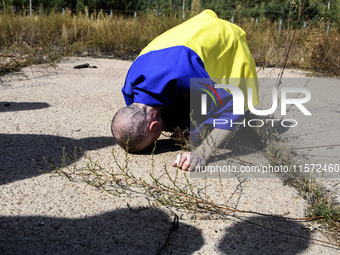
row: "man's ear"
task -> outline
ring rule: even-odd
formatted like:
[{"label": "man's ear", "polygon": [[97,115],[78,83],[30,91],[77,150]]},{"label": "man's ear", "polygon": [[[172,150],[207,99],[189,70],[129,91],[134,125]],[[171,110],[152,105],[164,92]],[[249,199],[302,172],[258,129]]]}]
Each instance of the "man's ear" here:
[{"label": "man's ear", "polygon": [[159,125],[161,125],[159,121],[153,120],[155,121],[151,121],[148,129],[149,129],[150,132],[152,132],[156,129],[157,129]]}]

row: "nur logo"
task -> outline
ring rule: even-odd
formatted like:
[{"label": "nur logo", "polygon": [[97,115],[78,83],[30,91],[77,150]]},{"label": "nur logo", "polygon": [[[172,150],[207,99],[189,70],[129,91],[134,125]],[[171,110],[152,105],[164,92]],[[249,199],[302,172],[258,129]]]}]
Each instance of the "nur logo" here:
[{"label": "nur logo", "polygon": [[[215,106],[217,106],[217,103],[214,97],[211,92],[204,88],[198,88],[205,92],[208,93],[206,94],[202,94],[201,97],[202,102],[201,113],[203,115],[207,115],[207,95],[208,94],[210,96],[214,102]],[[209,89],[215,94],[218,99],[221,106],[223,106],[221,99],[217,92],[214,88],[207,84],[200,82],[199,83],[203,85]]]},{"label": "nur logo", "polygon": [[[217,106],[217,103],[213,95],[215,94],[221,106],[223,106],[221,99],[216,90],[216,89],[221,88],[229,90],[233,96],[233,115],[244,115],[245,109],[245,102],[244,95],[241,89],[234,85],[226,84],[215,84],[214,87],[201,82],[199,82],[214,93],[212,94],[211,92],[204,88],[198,88],[207,93],[205,94],[201,94],[201,115],[207,115],[207,98],[207,94],[210,96],[214,102],[215,106]],[[281,115],[287,115],[287,105],[294,104],[298,108],[306,115],[311,115],[311,113],[302,105],[308,102],[311,98],[311,92],[304,88],[285,87],[281,87]],[[278,104],[278,93],[277,88],[274,87],[272,90],[272,99],[273,103],[271,108],[267,110],[261,110],[255,109],[253,105],[252,92],[252,88],[248,86],[247,92],[249,96],[247,101],[250,112],[256,115],[265,116],[274,113],[277,108]],[[302,98],[287,98],[287,93],[297,93],[300,95],[306,95]]]}]

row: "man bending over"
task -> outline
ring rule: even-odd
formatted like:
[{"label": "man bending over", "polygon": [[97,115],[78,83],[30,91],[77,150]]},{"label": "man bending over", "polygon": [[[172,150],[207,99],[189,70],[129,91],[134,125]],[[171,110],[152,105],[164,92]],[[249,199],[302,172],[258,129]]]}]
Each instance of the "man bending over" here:
[{"label": "man bending over", "polygon": [[[188,103],[190,94],[202,92],[203,87],[206,93],[218,95],[218,105],[214,99],[208,101],[207,113],[202,116],[200,124],[213,127],[209,137],[193,152],[188,152],[183,154],[178,166],[184,170],[191,170],[198,165],[203,165],[212,154],[211,146],[205,146],[212,143],[217,147],[225,141],[230,134],[232,127],[227,125],[213,125],[213,119],[222,119],[235,122],[241,121],[245,116],[233,114],[233,98],[229,91],[222,88],[214,89],[214,83],[235,85],[243,91],[245,104],[244,108],[248,111],[247,98],[251,97],[253,106],[258,105],[258,85],[255,64],[247,45],[244,31],[239,27],[224,20],[219,19],[213,11],[207,10],[200,14],[173,28],[154,39],[140,54],[132,64],[128,72],[122,92],[127,106],[119,110],[113,118],[111,127],[113,135],[121,147],[126,150],[127,143],[129,152],[138,152],[153,144],[160,136],[167,119],[177,120],[180,125],[185,119],[189,120],[190,107]],[[247,95],[247,88],[252,88],[252,95]],[[198,130],[191,130],[192,133]]]}]

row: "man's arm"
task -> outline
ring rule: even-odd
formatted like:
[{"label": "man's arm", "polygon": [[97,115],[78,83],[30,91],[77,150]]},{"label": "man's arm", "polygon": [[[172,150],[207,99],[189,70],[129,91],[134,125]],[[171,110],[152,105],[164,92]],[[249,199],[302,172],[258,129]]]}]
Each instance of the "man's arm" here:
[{"label": "man's arm", "polygon": [[[182,156],[180,161],[178,165],[181,169],[186,170],[193,171],[196,166],[200,166],[205,165],[206,161],[211,157],[215,149],[217,148],[230,137],[232,131],[228,130],[218,129],[215,128],[195,151],[189,152],[185,152]],[[178,166],[174,162],[173,166]]]}]

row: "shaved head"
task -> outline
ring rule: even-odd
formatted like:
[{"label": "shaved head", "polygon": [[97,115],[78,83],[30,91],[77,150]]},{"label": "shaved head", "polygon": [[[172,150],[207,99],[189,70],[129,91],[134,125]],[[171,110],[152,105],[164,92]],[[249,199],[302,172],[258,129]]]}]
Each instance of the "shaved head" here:
[{"label": "shaved head", "polygon": [[136,152],[140,150],[141,145],[147,134],[148,123],[149,123],[151,117],[147,114],[146,106],[139,107],[135,104],[131,104],[131,105],[123,108],[118,111],[113,118],[111,126],[111,131],[117,142],[124,150],[128,149],[129,152]]}]

